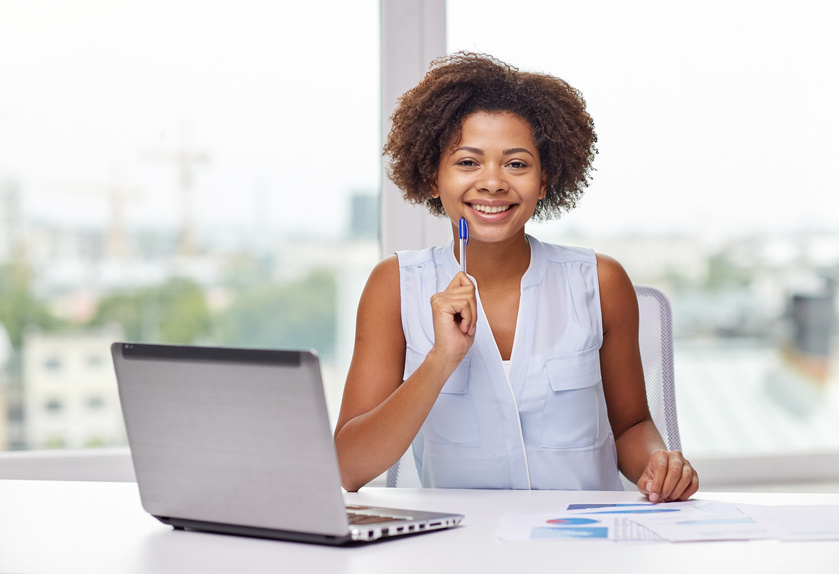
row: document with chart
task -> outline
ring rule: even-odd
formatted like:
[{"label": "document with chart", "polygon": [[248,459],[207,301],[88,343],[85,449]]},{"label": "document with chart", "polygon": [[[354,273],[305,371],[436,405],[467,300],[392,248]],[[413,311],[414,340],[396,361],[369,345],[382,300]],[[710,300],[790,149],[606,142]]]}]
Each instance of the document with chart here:
[{"label": "document with chart", "polygon": [[653,504],[648,502],[628,503],[583,503],[571,504],[552,512],[525,514],[512,512],[503,514],[497,533],[499,539],[510,541],[541,540],[575,540],[586,539],[619,542],[688,542],[696,541],[776,539],[781,540],[828,540],[839,539],[839,506],[778,506],[744,505],[706,500],[691,500],[683,502]]}]

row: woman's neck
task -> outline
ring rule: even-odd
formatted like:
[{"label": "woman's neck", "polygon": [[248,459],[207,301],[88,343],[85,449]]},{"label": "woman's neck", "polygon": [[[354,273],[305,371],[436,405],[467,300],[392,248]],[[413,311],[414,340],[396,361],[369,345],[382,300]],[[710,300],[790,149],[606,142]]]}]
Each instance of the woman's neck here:
[{"label": "woman's neck", "polygon": [[[523,230],[521,234],[502,242],[484,243],[477,240],[471,239],[466,250],[467,273],[475,278],[481,287],[489,287],[495,284],[511,282],[520,283],[522,277],[529,267],[531,254],[530,246]],[[459,258],[459,250],[458,239],[455,237],[454,248],[455,259]]]}]

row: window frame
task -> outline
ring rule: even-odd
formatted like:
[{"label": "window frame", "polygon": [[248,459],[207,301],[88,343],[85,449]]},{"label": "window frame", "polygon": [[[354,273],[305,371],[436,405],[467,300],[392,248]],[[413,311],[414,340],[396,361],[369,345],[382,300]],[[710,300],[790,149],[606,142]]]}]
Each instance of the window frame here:
[{"label": "window frame", "polygon": [[[446,53],[446,0],[381,0],[381,130],[383,141],[389,131],[391,114],[399,95],[417,83],[426,72],[429,61]],[[773,455],[690,458],[700,473],[703,490],[723,486],[826,482],[839,482],[839,450],[784,453]],[[123,448],[22,451],[0,452],[0,479],[22,479],[135,481],[129,448]],[[386,256],[400,249],[412,249],[448,241],[452,235],[446,219],[431,216],[424,208],[407,204],[399,191],[385,175],[383,168],[381,182],[381,255]]]}]

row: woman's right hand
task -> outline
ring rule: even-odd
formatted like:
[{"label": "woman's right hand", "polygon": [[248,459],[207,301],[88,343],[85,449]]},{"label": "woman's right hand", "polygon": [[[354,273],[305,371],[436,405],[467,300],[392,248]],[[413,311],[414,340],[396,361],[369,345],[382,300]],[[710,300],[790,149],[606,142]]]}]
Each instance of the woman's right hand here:
[{"label": "woman's right hand", "polygon": [[477,302],[475,286],[465,273],[459,271],[445,290],[432,296],[431,302],[435,340],[433,351],[448,361],[459,363],[464,357],[473,343],[477,324]]},{"label": "woman's right hand", "polygon": [[353,492],[388,469],[409,447],[436,401],[440,390],[472,345],[477,321],[477,296],[475,287],[465,273],[459,273],[444,291],[431,297],[435,343],[419,367],[405,381],[406,342],[402,322],[398,258],[393,254],[375,267],[360,299],[354,350],[335,433],[335,442],[344,489]]}]

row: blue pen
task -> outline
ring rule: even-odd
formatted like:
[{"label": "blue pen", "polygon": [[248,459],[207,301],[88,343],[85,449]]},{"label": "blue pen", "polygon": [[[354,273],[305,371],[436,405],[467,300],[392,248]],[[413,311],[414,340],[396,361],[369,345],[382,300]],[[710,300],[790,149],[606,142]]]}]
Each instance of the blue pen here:
[{"label": "blue pen", "polygon": [[469,238],[468,225],[464,217],[459,220],[459,236],[460,258],[460,270],[466,274],[466,245],[468,245]]}]

